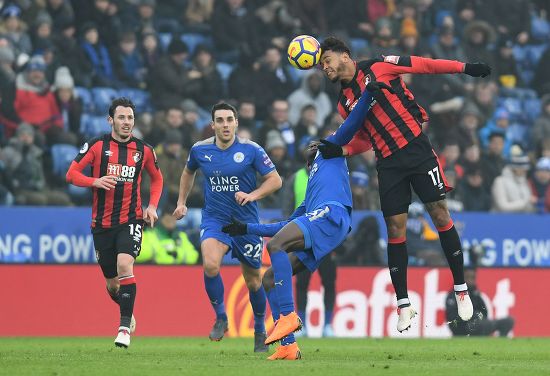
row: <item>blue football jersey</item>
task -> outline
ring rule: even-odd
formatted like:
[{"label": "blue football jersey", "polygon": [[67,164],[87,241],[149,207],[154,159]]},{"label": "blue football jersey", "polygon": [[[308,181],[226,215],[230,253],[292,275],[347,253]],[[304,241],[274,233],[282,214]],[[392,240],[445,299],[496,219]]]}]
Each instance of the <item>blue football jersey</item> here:
[{"label": "blue football jersey", "polygon": [[192,171],[200,169],[205,176],[204,189],[205,206],[202,211],[203,217],[211,217],[229,223],[232,217],[245,222],[258,222],[258,209],[256,201],[242,206],[238,205],[235,199],[235,194],[239,191],[249,193],[257,188],[257,173],[263,176],[275,170],[275,166],[263,148],[249,140],[236,137],[234,143],[228,148],[222,151],[215,143],[215,136],[195,143],[190,151],[187,163],[187,168]]}]

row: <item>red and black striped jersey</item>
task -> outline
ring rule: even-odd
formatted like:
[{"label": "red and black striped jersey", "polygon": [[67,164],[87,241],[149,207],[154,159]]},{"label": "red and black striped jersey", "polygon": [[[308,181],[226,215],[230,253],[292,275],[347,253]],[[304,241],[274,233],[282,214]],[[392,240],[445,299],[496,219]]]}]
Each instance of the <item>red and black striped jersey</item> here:
[{"label": "red and black striped jersey", "polygon": [[[141,140],[133,137],[128,142],[119,142],[112,138],[110,134],[106,134],[100,137],[95,138],[85,143],[69,168],[67,175],[67,181],[78,186],[91,187],[93,191],[92,218],[92,229],[109,228],[143,217],[140,188],[143,166],[151,177],[151,191],[150,204],[156,207],[161,195],[163,183],[162,175],[158,166],[156,156],[152,147]],[[114,176],[116,180],[116,185],[114,189],[108,190],[92,187],[93,182],[97,179],[107,175]],[[81,172],[88,166],[91,166],[91,177],[85,175]]]},{"label": "red and black striped jersey", "polygon": [[338,104],[338,111],[343,118],[347,118],[367,84],[373,81],[384,82],[392,87],[394,94],[383,89],[384,97],[379,99],[368,114],[363,126],[346,147],[350,155],[357,154],[373,148],[378,159],[385,158],[401,149],[414,139],[420,135],[422,123],[428,121],[427,113],[416,101],[399,75],[407,73],[432,74],[453,73],[462,73],[464,68],[464,63],[456,61],[424,58],[415,56],[386,56],[382,58],[363,61],[356,63],[356,71],[352,80],[346,83],[342,82]]}]

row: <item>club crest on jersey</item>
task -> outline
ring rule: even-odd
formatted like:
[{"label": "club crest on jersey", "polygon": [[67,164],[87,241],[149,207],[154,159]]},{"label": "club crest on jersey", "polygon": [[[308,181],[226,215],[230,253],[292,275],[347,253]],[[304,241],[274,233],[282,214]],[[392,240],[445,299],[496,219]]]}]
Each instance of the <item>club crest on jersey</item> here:
[{"label": "club crest on jersey", "polygon": [[369,84],[371,82],[371,78],[369,74],[368,73],[365,77],[364,81],[365,85],[365,86]]},{"label": "club crest on jersey", "polygon": [[89,147],[87,142],[85,143],[84,143],[79,152],[83,154],[84,153],[88,150],[88,146]]},{"label": "club crest on jersey", "polygon": [[384,56],[384,62],[390,63],[396,65],[398,64],[400,56],[390,55],[388,56]]},{"label": "club crest on jersey", "polygon": [[136,164],[137,163],[140,161],[140,160],[142,156],[141,157],[141,152],[137,151],[133,153],[132,158]]},{"label": "club crest on jersey", "polygon": [[244,159],[244,154],[242,152],[238,152],[233,155],[234,162],[235,161],[237,163],[241,163]]}]

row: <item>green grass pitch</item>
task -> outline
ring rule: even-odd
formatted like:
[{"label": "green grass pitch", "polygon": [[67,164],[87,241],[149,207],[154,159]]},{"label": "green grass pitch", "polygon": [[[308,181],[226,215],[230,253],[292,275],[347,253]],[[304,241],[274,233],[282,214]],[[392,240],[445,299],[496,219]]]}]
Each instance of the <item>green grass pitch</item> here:
[{"label": "green grass pitch", "polygon": [[0,338],[0,375],[213,375],[278,375],[281,370],[283,375],[474,375],[550,375],[550,339],[465,338],[448,340],[408,339],[298,339],[304,358],[299,361],[266,361],[266,354],[255,354],[252,350],[252,339],[227,338],[217,344],[205,338],[150,338],[135,336],[129,349],[115,349],[112,338]]}]

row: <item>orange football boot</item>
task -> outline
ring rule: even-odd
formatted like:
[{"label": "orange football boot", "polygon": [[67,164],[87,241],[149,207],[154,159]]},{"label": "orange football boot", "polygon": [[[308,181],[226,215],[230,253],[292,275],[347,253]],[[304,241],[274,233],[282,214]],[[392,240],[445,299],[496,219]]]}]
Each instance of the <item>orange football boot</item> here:
[{"label": "orange football boot", "polygon": [[301,360],[301,352],[296,342],[288,345],[282,345],[278,346],[274,354],[273,354],[266,359],[271,360]]},{"label": "orange football boot", "polygon": [[265,341],[265,345],[269,345],[278,341],[290,334],[301,329],[302,327],[302,322],[300,318],[294,311],[285,316],[281,314],[278,321],[276,325],[271,333]]}]

